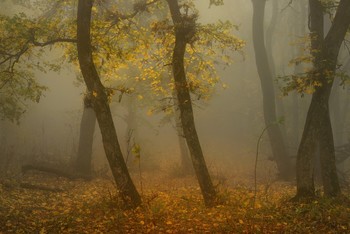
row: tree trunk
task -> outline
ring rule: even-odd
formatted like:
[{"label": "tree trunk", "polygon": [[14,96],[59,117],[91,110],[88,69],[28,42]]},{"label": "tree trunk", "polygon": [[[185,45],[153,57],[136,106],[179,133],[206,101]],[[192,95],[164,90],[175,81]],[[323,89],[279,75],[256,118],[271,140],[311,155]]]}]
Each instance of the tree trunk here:
[{"label": "tree trunk", "polygon": [[173,95],[174,99],[174,108],[175,118],[174,116],[175,122],[175,126],[177,134],[179,146],[180,153],[181,167],[183,174],[189,174],[193,171],[193,167],[192,167],[189,153],[188,148],[184,134],[183,128],[181,122],[181,113],[179,109],[179,103],[175,91]]},{"label": "tree trunk", "polygon": [[80,128],[80,133],[77,157],[74,163],[74,167],[77,171],[79,173],[84,175],[91,176],[91,171],[92,151],[94,132],[95,130],[96,116],[92,106],[92,104],[88,94],[84,98],[84,106],[83,111]]},{"label": "tree trunk", "polygon": [[315,197],[314,186],[314,171],[316,152],[320,142],[317,139],[319,135],[319,132],[322,127],[321,122],[327,119],[321,117],[327,115],[327,111],[328,107],[327,100],[323,98],[324,94],[321,94],[327,91],[324,86],[323,89],[319,89],[313,94],[310,106],[308,111],[303,133],[301,141],[299,147],[298,151],[296,164],[297,182],[297,198],[304,197]]},{"label": "tree trunk", "polygon": [[341,119],[342,113],[341,106],[342,102],[341,101],[341,89],[340,91],[341,85],[341,81],[338,77],[334,82],[331,93],[330,98],[330,107],[332,120],[331,122],[333,127],[333,131],[334,141],[336,146],[343,145],[343,136],[342,132],[344,131],[345,126],[345,122]]},{"label": "tree trunk", "polygon": [[126,142],[126,162],[127,166],[131,167],[131,162],[133,162],[132,148],[133,148],[135,144],[139,142],[138,125],[136,117],[136,110],[135,99],[132,97],[127,97],[127,98],[123,100],[126,100],[127,110],[127,114],[125,118],[126,125],[127,125],[125,134]]},{"label": "tree trunk", "polygon": [[101,132],[105,152],[120,195],[127,207],[136,207],[141,203],[141,199],[132,181],[128,171],[121,151],[116,132],[110,109],[108,102],[108,98],[103,85],[101,82],[93,61],[90,31],[91,21],[91,13],[93,2],[93,0],[79,0],[78,4],[77,27],[77,41],[78,57],[81,71],[89,92],[97,119]]},{"label": "tree trunk", "polygon": [[333,135],[332,128],[329,111],[329,107],[326,114],[324,114],[321,123],[320,139],[319,143],[320,147],[320,155],[321,171],[324,193],[327,196],[337,196],[341,191],[338,178],[336,166],[335,153]]},{"label": "tree trunk", "polygon": [[267,130],[274,159],[276,161],[280,177],[283,179],[290,179],[292,175],[292,169],[280,128],[277,123],[276,113],[274,85],[273,84],[273,75],[271,71],[265,46],[264,33],[264,28],[263,24],[264,20],[264,11],[266,0],[252,0],[253,6],[253,42],[258,73],[260,78],[263,96],[263,108],[265,125],[270,126]]},{"label": "tree trunk", "polygon": [[339,50],[350,24],[350,1],[346,0],[341,0],[331,27],[326,37],[324,37],[323,12],[323,8],[321,4],[318,0],[309,0],[310,12],[310,23],[312,54],[314,58],[314,70],[312,74],[314,78],[321,82],[321,86],[315,89],[309,109],[301,142],[299,148],[297,158],[297,193],[296,198],[298,198],[314,196],[313,171],[311,160],[315,152],[315,147],[319,145],[322,178],[325,196],[336,196],[341,192],[338,180],[335,163],[334,143],[329,111],[329,98],[334,79],[334,74],[336,67]]},{"label": "tree trunk", "polygon": [[196,131],[193,114],[192,104],[188,87],[184,66],[184,57],[187,43],[190,40],[191,34],[195,28],[195,22],[191,21],[187,21],[182,17],[177,0],[167,0],[169,6],[175,29],[175,43],[172,61],[173,73],[175,81],[175,87],[179,104],[179,108],[181,115],[181,121],[184,134],[187,144],[189,148],[194,169],[201,189],[205,204],[207,207],[214,206],[216,199],[216,192],[211,180],[201,148],[198,136]]},{"label": "tree trunk", "polygon": [[[275,96],[276,112],[276,116],[286,117],[285,116],[285,110],[283,101],[280,94],[280,90],[276,83],[275,84],[274,79],[276,79],[276,65],[273,54],[274,33],[276,26],[277,22],[280,20],[279,13],[278,9],[279,9],[278,5],[279,1],[278,0],[274,0],[271,2],[272,6],[272,14],[270,23],[267,28],[266,31],[266,50],[267,54],[268,62],[270,66],[271,76],[272,83],[274,87]],[[280,125],[279,128],[280,128],[283,139],[284,143],[285,142],[287,138],[287,134],[286,127],[285,125]],[[289,156],[287,149],[286,151],[288,156]]]}]

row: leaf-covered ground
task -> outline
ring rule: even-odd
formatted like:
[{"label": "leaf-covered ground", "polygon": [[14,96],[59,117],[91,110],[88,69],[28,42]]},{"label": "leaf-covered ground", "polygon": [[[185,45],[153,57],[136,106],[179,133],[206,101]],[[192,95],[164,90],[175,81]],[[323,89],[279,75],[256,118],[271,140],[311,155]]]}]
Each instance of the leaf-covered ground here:
[{"label": "leaf-covered ground", "polygon": [[[111,179],[95,179],[89,182],[80,180],[73,181],[37,173],[33,173],[23,178],[22,182],[64,190],[56,192],[21,188],[15,181],[2,181],[0,189],[0,233],[350,233],[350,215],[349,192],[345,191],[343,197],[333,200],[321,198],[310,203],[293,203],[288,201],[296,191],[292,184],[276,182],[268,184],[260,184],[256,203],[253,207],[254,190],[251,181],[241,182],[219,187],[221,204],[213,208],[204,208],[199,189],[193,177],[177,178],[172,178],[166,175],[143,175],[142,184],[143,205],[135,210],[123,210],[116,196],[115,188]],[[229,182],[238,178],[228,178]]]}]

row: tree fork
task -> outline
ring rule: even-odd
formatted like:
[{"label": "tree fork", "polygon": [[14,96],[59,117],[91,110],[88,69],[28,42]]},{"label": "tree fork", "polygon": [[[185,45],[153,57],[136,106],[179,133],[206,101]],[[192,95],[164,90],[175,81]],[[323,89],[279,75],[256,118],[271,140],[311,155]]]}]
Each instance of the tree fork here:
[{"label": "tree fork", "polygon": [[310,32],[312,35],[311,43],[314,68],[313,74],[319,74],[320,87],[316,87],[313,94],[306,121],[301,142],[298,150],[297,161],[297,191],[296,198],[300,198],[314,195],[314,187],[312,159],[318,146],[320,150],[320,157],[322,178],[325,196],[338,196],[341,192],[335,164],[335,160],[334,143],[330,119],[329,106],[329,99],[334,78],[339,50],[350,24],[350,1],[344,0],[340,1],[332,24],[325,38],[324,35],[324,25],[323,20],[324,10],[320,0],[309,0],[310,12]]}]

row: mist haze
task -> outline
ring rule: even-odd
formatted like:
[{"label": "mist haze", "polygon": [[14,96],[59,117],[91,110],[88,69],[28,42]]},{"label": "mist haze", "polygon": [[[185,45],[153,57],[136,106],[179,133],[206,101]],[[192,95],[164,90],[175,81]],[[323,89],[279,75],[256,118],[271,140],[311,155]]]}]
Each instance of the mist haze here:
[{"label": "mist haze", "polygon": [[[259,75],[253,41],[253,3],[246,0],[224,1],[224,5],[215,6],[206,1],[195,0],[194,5],[198,12],[197,24],[203,25],[228,21],[234,25],[232,33],[245,43],[242,49],[230,52],[232,64],[213,62],[220,81],[212,85],[208,100],[192,90],[191,95],[195,127],[208,171],[220,192],[234,191],[232,196],[240,196],[247,191],[247,206],[253,204],[253,210],[282,198],[289,197],[301,190],[299,177],[295,176],[302,152],[301,145],[308,112],[313,95],[321,85],[313,83],[310,87],[298,80],[298,76],[312,70],[312,60],[305,59],[312,44],[306,39],[309,32],[308,23],[309,6],[307,1],[266,1],[264,27],[266,49],[271,70],[275,96],[276,120],[268,122],[263,97],[262,80]],[[4,188],[17,189],[21,182],[14,186],[7,185],[14,179],[20,181],[24,178],[46,178],[44,173],[36,175],[30,168],[39,165],[58,165],[56,169],[78,172],[79,165],[74,164],[78,159],[85,99],[90,92],[92,100],[98,96],[88,90],[78,64],[78,56],[70,61],[61,60],[62,55],[75,52],[75,41],[72,47],[45,47],[43,55],[31,59],[39,64],[48,61],[60,61],[60,71],[43,71],[32,69],[36,82],[47,87],[38,103],[25,99],[20,101],[26,107],[18,122],[4,118],[0,123],[1,170],[0,177]],[[169,96],[153,95],[151,89],[135,87],[135,93],[128,91],[134,83],[128,83],[138,78],[140,71],[131,67],[139,65],[134,61],[125,63],[127,68],[118,70],[112,75],[101,68],[112,63],[110,58],[98,57],[96,51],[103,50],[101,45],[93,46],[96,65],[103,84],[114,92],[109,102],[118,140],[126,166],[137,189],[141,194],[142,202],[150,204],[163,196],[186,190],[180,200],[184,202],[191,201],[193,194],[202,192],[206,206],[208,206],[202,184],[197,185],[198,171],[191,166],[190,172],[182,172],[183,161],[179,135],[185,139],[186,131],[180,135],[176,120],[177,104],[170,104],[172,111],[162,106]],[[349,198],[349,146],[350,133],[348,113],[349,92],[348,81],[345,77],[349,75],[349,50],[344,43],[339,49],[338,66],[344,77],[333,78],[335,84],[329,98],[333,150],[335,157],[346,157],[336,165],[343,193]],[[92,137],[91,173],[75,182],[62,182],[63,188],[65,183],[80,192],[93,188],[106,200],[107,192],[116,196],[124,189],[114,184],[115,175],[105,149],[109,147],[102,139],[99,117]],[[326,180],[322,175],[322,144],[317,140],[314,146],[311,140],[307,143],[314,147],[311,170],[315,175],[315,184],[310,185],[313,189],[325,186]],[[153,221],[147,222],[147,218],[134,221],[142,226],[153,223],[154,229],[148,227],[151,233],[163,233],[166,229],[158,228],[156,223],[160,220],[170,227],[171,233],[184,232],[181,228],[172,226],[176,221],[163,220],[163,207],[172,207],[160,201],[156,208],[149,208],[148,213],[160,208],[159,217],[153,213]],[[280,128],[289,164],[287,177],[283,177],[283,166],[277,158],[271,128]],[[28,9],[9,0],[1,1],[1,16],[11,16],[22,11],[34,19],[37,11]],[[250,222],[239,216],[232,229],[207,229],[213,233],[257,233],[258,229],[243,229],[238,232],[235,225],[244,225]],[[288,223],[272,228],[264,226],[259,232],[268,233],[274,229],[282,233],[292,230],[293,222],[284,220],[277,223]],[[95,1],[102,13],[117,9],[118,1]],[[101,231],[103,233],[145,233],[149,231],[136,225],[134,229]],[[142,20],[134,20],[132,25],[147,25],[148,15],[154,13],[147,9],[145,18],[134,14]],[[350,222],[341,220],[338,231],[345,226],[344,232],[350,231]],[[192,155],[192,163],[197,164],[189,145],[190,140],[186,138],[188,155]],[[93,21],[105,20],[104,15],[97,15],[93,8]],[[65,4],[74,17],[77,5],[71,6]],[[97,181],[103,188],[99,191],[97,186],[83,183],[93,183]],[[202,60],[211,59],[209,52],[204,52]],[[163,15],[169,15],[167,5],[165,0]],[[186,229],[190,233],[200,233],[204,230]],[[131,12],[137,8],[131,4],[125,7]],[[221,49],[208,45],[212,49],[219,55]],[[170,68],[166,74],[172,76],[170,64],[164,64]],[[350,211],[347,207],[344,216],[349,217]],[[23,68],[26,61],[22,59],[19,67]],[[67,225],[66,233],[74,232]],[[329,231],[330,227],[325,224],[324,230]],[[187,41],[187,47],[195,46]],[[124,91],[120,91],[123,85],[127,86]],[[164,16],[158,13],[155,19]],[[117,204],[127,201],[122,198]],[[338,215],[331,213],[332,219]],[[136,92],[142,89],[145,94]],[[115,43],[118,48],[125,48]],[[330,15],[334,17],[334,9]]]}]

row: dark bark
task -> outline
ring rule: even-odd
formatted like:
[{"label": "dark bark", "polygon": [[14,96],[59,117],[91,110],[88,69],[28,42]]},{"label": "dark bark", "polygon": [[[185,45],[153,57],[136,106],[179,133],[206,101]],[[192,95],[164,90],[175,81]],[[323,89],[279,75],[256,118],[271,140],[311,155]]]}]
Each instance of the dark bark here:
[{"label": "dark bark", "polygon": [[179,145],[181,161],[181,169],[183,174],[185,175],[189,174],[193,174],[192,171],[193,171],[193,167],[192,167],[189,153],[187,144],[185,139],[184,136],[179,134],[179,133],[184,133],[183,132],[181,127],[181,132],[180,131],[180,129],[178,129],[178,141]]},{"label": "dark bark", "polygon": [[135,101],[132,97],[128,97],[127,99],[126,97],[127,107],[127,112],[128,112],[125,119],[127,126],[125,134],[126,140],[126,159],[125,159],[128,166],[130,166],[130,162],[134,160],[130,157],[132,156],[131,152],[133,147],[135,143],[139,142],[138,126],[136,112],[136,108]]},{"label": "dark bark", "polygon": [[90,176],[91,173],[92,150],[94,133],[95,129],[96,117],[89,95],[84,96],[84,106],[83,111],[80,128],[80,133],[77,157],[74,163],[75,168],[80,174],[84,174]]},{"label": "dark bark", "polygon": [[206,207],[213,206],[216,201],[216,192],[211,180],[206,164],[196,130],[193,114],[192,104],[184,67],[184,57],[187,44],[193,35],[195,28],[195,19],[186,19],[181,15],[179,6],[177,0],[167,0],[170,10],[175,29],[175,44],[173,54],[172,63],[173,73],[175,81],[175,88],[178,100],[179,108],[181,115],[181,122],[185,138],[190,151],[193,167],[199,183]]},{"label": "dark bark", "polygon": [[77,40],[78,56],[80,68],[89,93],[101,132],[104,149],[120,195],[127,207],[136,207],[141,203],[141,199],[132,181],[128,171],[121,151],[116,132],[110,109],[108,102],[108,98],[103,85],[101,82],[93,61],[90,31],[91,21],[91,9],[93,4],[93,0],[79,0],[78,5],[77,28]]},{"label": "dark bark", "polygon": [[193,168],[191,164],[191,161],[188,148],[184,134],[184,133],[181,122],[181,113],[179,109],[179,105],[176,93],[173,94],[174,99],[175,125],[176,130],[178,139],[180,153],[181,167],[183,174],[190,174],[193,172]]},{"label": "dark bark", "polygon": [[[340,146],[346,144],[347,140],[345,135],[345,131],[346,127],[345,125],[347,121],[346,120],[348,112],[348,106],[349,100],[348,96],[349,88],[347,90],[343,89],[342,79],[336,78],[333,85],[331,94],[330,99],[330,108],[332,115],[331,115],[335,145],[336,146]],[[347,73],[347,68],[349,71],[350,65],[350,58],[342,64],[342,71]]]},{"label": "dark bark", "polygon": [[313,95],[307,116],[303,134],[299,148],[297,158],[297,193],[296,198],[300,198],[314,196],[314,191],[313,170],[312,161],[316,151],[316,147],[319,146],[322,178],[325,196],[336,196],[341,192],[337,175],[335,163],[334,143],[329,111],[329,98],[334,79],[334,74],[326,75],[330,72],[335,72],[340,46],[344,39],[347,30],[350,24],[350,1],[344,0],[340,1],[333,23],[326,37],[324,37],[323,12],[321,3],[317,0],[309,0],[310,12],[310,25],[312,50],[312,54],[314,58],[314,71],[312,75],[321,82],[322,86],[317,87]]},{"label": "dark bark", "polygon": [[253,42],[258,73],[261,81],[261,85],[263,96],[263,107],[265,126],[271,126],[267,129],[273,155],[273,156],[278,168],[279,174],[282,179],[290,179],[293,173],[291,164],[285,145],[280,127],[277,123],[274,85],[273,84],[273,75],[271,71],[265,45],[264,28],[263,24],[264,20],[264,12],[266,0],[252,0],[253,6]]},{"label": "dark bark", "polygon": [[342,121],[342,111],[345,111],[341,109],[341,80],[338,78],[334,81],[330,97],[330,107],[333,130],[334,141],[336,146],[342,145],[344,144],[343,139],[344,141],[343,137],[344,135],[342,134],[345,128],[345,121]]}]

